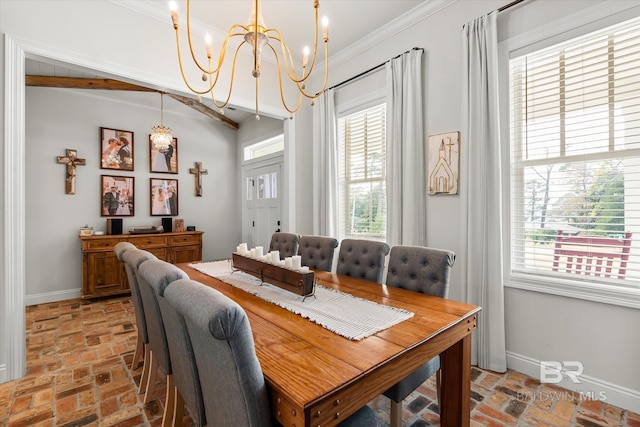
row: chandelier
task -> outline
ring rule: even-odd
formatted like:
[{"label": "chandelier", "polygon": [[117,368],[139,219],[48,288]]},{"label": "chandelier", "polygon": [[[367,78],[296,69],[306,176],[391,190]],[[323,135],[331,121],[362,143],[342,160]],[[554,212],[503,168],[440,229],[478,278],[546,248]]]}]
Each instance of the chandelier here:
[{"label": "chandelier", "polygon": [[[212,38],[208,33],[205,38],[206,46],[206,64],[201,63],[197,58],[193,48],[190,25],[190,0],[186,0],[186,26],[189,50],[195,64],[202,73],[202,80],[208,84],[203,90],[199,90],[190,84],[185,75],[180,48],[179,29],[179,21],[177,11],[177,5],[175,1],[170,2],[172,20],[175,31],[179,64],[183,80],[189,89],[200,97],[200,95],[210,94],[213,102],[222,114],[230,99],[234,80],[237,56],[240,49],[244,44],[248,44],[253,50],[253,65],[252,74],[255,79],[255,118],[259,121],[259,81],[261,65],[261,56],[263,48],[267,47],[271,49],[276,60],[280,97],[284,108],[292,115],[298,111],[304,98],[311,99],[312,105],[314,99],[326,89],[328,70],[328,31],[326,18],[322,19],[325,63],[324,80],[321,90],[315,93],[310,93],[305,90],[305,82],[310,77],[316,62],[318,38],[318,18],[319,0],[314,0],[313,5],[315,12],[315,27],[313,53],[309,66],[309,57],[310,51],[308,47],[304,48],[300,74],[296,69],[291,53],[278,29],[266,27],[261,12],[261,0],[253,0],[252,10],[247,25],[233,24],[230,28],[224,40],[215,66],[212,61]],[[218,81],[220,72],[224,63],[230,40],[239,35],[243,40],[235,49],[233,53],[233,59],[228,93],[222,97],[223,101],[215,100],[214,89]],[[282,64],[288,78],[297,88],[299,92],[298,100],[295,105],[290,105],[286,102],[283,89]],[[273,45],[276,41],[281,47],[280,55]]]},{"label": "chandelier", "polygon": [[171,129],[163,125],[163,93],[159,93],[161,94],[161,118],[160,125],[156,126],[152,128],[151,138],[154,148],[158,150],[163,149],[167,149],[172,141],[172,136]]}]

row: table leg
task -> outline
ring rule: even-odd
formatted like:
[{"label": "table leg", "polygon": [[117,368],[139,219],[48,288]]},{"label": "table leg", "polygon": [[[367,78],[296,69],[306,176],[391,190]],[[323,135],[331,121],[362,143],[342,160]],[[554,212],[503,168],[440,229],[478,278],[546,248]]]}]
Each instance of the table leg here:
[{"label": "table leg", "polygon": [[438,402],[440,411],[440,426],[448,426],[457,427],[470,425],[470,399],[471,377],[471,335],[467,335],[440,355],[441,359],[442,380],[441,385],[441,401]]}]

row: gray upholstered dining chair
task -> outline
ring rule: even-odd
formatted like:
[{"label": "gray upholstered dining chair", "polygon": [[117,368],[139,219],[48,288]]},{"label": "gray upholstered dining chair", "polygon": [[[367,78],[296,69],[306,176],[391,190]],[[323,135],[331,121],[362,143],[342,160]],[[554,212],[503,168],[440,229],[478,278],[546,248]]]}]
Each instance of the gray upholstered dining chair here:
[{"label": "gray upholstered dining chair", "polygon": [[168,283],[165,279],[166,275],[160,274],[156,275],[153,273],[161,271],[164,267],[176,269],[174,266],[166,267],[164,261],[154,261],[145,266],[145,277],[153,289],[158,302],[167,339],[174,385],[173,390],[167,391],[174,394],[175,409],[172,415],[171,425],[181,426],[184,415],[184,407],[186,406],[195,426],[201,427],[207,425],[199,376],[192,345],[183,317],[176,312],[167,302],[164,296],[166,290],[170,287],[177,286],[179,291],[182,279]]},{"label": "gray upholstered dining chair", "polygon": [[[450,271],[455,261],[455,255],[452,251],[418,246],[394,246],[391,250],[386,281],[386,285],[410,290],[444,298],[448,297]],[[436,383],[438,402],[440,401],[440,357],[437,355],[382,394],[391,399],[391,427],[397,427],[401,426],[402,403],[405,398],[424,382],[437,372]]]},{"label": "gray upholstered dining chair", "polygon": [[344,239],[340,244],[340,248],[335,273],[359,278],[378,283],[382,283],[386,256],[389,252],[390,248],[388,244],[384,242],[358,239]]},{"label": "gray upholstered dining chair", "polygon": [[163,426],[168,425],[167,420],[171,419],[175,405],[175,394],[168,391],[175,389],[171,361],[165,329],[156,294],[150,283],[154,283],[158,286],[164,286],[176,280],[189,277],[185,272],[171,264],[158,260],[149,260],[142,263],[138,268],[138,282],[146,316],[150,350],[149,354],[151,362],[148,380],[143,402],[149,403],[155,390],[159,369],[166,374],[166,401],[164,409]]},{"label": "gray upholstered dining chair", "polygon": [[151,259],[157,259],[154,255],[147,251],[137,249],[133,244],[126,242],[119,242],[114,248],[117,257],[124,265],[131,294],[131,296],[138,333],[138,339],[132,363],[131,369],[136,369],[142,359],[144,362],[143,370],[139,387],[139,393],[142,393],[146,390],[150,365],[150,361],[149,352],[150,352],[147,323],[142,297],[140,293],[137,272],[139,265],[144,262]]},{"label": "gray upholstered dining chair", "polygon": [[132,370],[136,369],[143,360],[144,350],[148,340],[146,332],[146,326],[144,318],[144,313],[141,300],[137,288],[137,279],[135,273],[136,267],[133,268],[124,262],[123,255],[128,250],[137,250],[136,246],[128,242],[118,242],[114,248],[114,252],[118,261],[124,265],[125,271],[131,292],[132,302],[134,309],[134,313],[136,321],[137,333],[136,347],[135,349],[131,367]]},{"label": "gray upholstered dining chair", "polygon": [[[218,291],[192,280],[180,280],[170,285],[165,291],[164,296],[167,302],[184,318],[192,343],[201,384],[206,416],[211,425],[226,427],[244,426],[249,427],[259,427],[277,425],[271,414],[266,384],[260,364],[255,352],[255,347],[251,327],[245,311],[235,302]],[[367,405],[341,423],[341,427],[366,427],[375,426],[377,422],[372,410]]]},{"label": "gray upholstered dining chair", "polygon": [[298,250],[300,241],[300,235],[295,233],[275,232],[272,236],[269,247],[269,251],[278,250],[280,255],[280,259],[293,256],[298,254]]},{"label": "gray upholstered dining chair", "polygon": [[300,237],[300,243],[298,253],[301,257],[301,264],[317,270],[321,270],[330,272],[332,268],[335,249],[338,245],[338,240],[330,237],[304,235]]}]

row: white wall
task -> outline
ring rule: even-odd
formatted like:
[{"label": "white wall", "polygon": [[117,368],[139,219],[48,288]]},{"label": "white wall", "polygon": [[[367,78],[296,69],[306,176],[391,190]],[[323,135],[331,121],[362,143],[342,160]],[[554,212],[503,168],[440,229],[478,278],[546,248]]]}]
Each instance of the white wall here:
[{"label": "white wall", "polygon": [[[173,134],[178,140],[178,174],[149,173],[149,135],[151,126],[159,123],[159,95],[154,93],[136,93],[28,87],[26,91],[26,245],[27,265],[26,304],[30,304],[79,296],[81,283],[81,256],[78,228],[86,224],[104,232],[107,218],[100,216],[101,199],[100,190],[101,175],[133,176],[135,180],[135,216],[122,218],[125,233],[133,226],[161,225],[161,217],[150,215],[150,178],[178,179],[178,217],[203,232],[203,260],[226,258],[239,241],[239,220],[233,209],[227,208],[236,204],[238,187],[235,179],[237,159],[236,132],[165,96],[164,124],[172,128]],[[100,126],[134,131],[134,172],[128,172],[100,169],[100,155],[99,130]],[[86,159],[86,166],[77,166],[76,195],[66,195],[64,189],[65,166],[56,163],[55,156],[64,154],[67,148],[76,149],[79,156]],[[203,197],[195,197],[195,176],[187,170],[200,161],[209,173],[202,176]]]}]

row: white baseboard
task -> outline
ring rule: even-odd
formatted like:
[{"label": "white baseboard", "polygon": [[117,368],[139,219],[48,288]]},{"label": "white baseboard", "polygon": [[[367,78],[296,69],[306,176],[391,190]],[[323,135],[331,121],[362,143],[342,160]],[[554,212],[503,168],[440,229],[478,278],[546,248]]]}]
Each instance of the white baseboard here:
[{"label": "white baseboard", "polygon": [[25,297],[25,306],[28,306],[46,303],[54,302],[71,299],[80,298],[81,296],[81,289],[70,289],[68,290],[59,291],[27,295]]},{"label": "white baseboard", "polygon": [[7,369],[6,364],[1,364],[0,367],[0,384],[7,382]]},{"label": "white baseboard", "polygon": [[[588,398],[595,400],[601,400],[618,407],[638,413],[640,413],[640,391],[634,390],[608,382],[586,375],[579,375],[580,384],[575,384],[567,378],[557,385],[572,391],[581,392]],[[507,368],[523,373],[533,378],[540,379],[540,361],[526,356],[511,352],[507,352]]]}]

